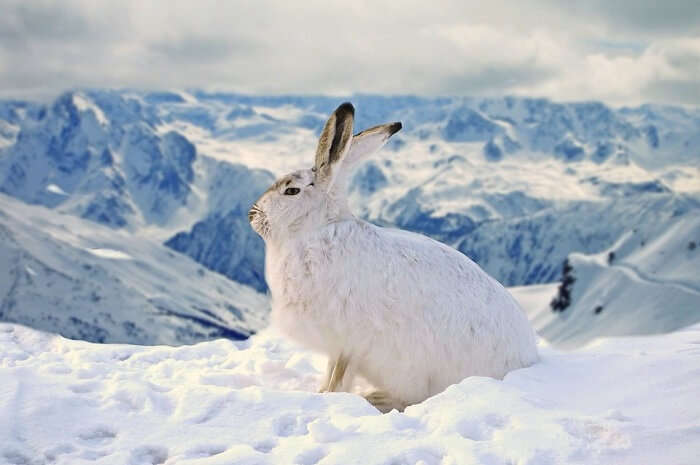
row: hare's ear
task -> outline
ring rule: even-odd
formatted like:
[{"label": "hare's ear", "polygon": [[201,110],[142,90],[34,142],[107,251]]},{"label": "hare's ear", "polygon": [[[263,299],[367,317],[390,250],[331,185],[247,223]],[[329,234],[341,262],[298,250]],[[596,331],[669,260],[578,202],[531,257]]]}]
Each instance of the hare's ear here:
[{"label": "hare's ear", "polygon": [[338,194],[336,197],[342,197],[345,193],[351,178],[355,170],[362,160],[379,150],[389,139],[393,135],[402,128],[402,122],[394,122],[373,127],[354,135],[348,153],[344,156],[341,169],[334,173],[334,180],[331,188]]},{"label": "hare's ear", "polygon": [[344,166],[343,171],[348,172],[362,160],[376,152],[396,133],[402,128],[402,122],[394,122],[373,127],[354,135],[350,149],[343,162]]},{"label": "hare's ear", "polygon": [[331,184],[331,182],[340,162],[347,152],[351,145],[354,116],[354,106],[347,102],[342,104],[335,110],[326,123],[320,137],[316,152],[314,168],[317,182]]}]

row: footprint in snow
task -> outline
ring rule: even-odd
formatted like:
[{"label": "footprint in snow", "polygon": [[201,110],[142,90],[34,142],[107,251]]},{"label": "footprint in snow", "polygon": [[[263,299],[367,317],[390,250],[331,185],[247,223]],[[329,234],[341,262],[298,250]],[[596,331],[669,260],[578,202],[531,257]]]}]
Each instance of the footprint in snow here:
[{"label": "footprint in snow", "polygon": [[68,454],[74,452],[76,449],[72,445],[64,443],[65,444],[60,444],[52,447],[44,451],[44,455],[48,462],[52,462],[56,461],[60,455]]},{"label": "footprint in snow", "polygon": [[324,449],[320,448],[314,448],[303,452],[296,456],[293,464],[304,465],[315,465],[328,454]]},{"label": "footprint in snow", "polygon": [[204,458],[214,456],[223,453],[227,448],[226,446],[218,444],[210,444],[206,445],[202,445],[196,446],[192,448],[185,452],[185,458],[190,459]]},{"label": "footprint in snow", "polygon": [[113,441],[116,438],[117,434],[113,429],[105,426],[98,426],[98,427],[79,433],[78,437],[85,443],[91,446],[99,446],[106,445]]},{"label": "footprint in snow", "polygon": [[111,451],[99,450],[91,450],[89,449],[84,451],[80,454],[80,458],[90,461],[96,461],[111,454]]},{"label": "footprint in snow", "polygon": [[130,457],[129,465],[158,465],[164,463],[168,458],[168,452],[166,448],[159,446],[142,446],[133,450]]},{"label": "footprint in snow", "polygon": [[253,448],[257,451],[263,453],[268,453],[272,451],[277,445],[277,441],[273,439],[268,439],[257,443],[253,445]]},{"label": "footprint in snow", "polygon": [[292,414],[286,414],[277,418],[273,423],[273,430],[277,436],[286,437],[291,436],[304,435],[308,433],[308,429],[307,425],[312,419],[299,417]]},{"label": "footprint in snow", "polygon": [[224,409],[228,403],[230,403],[233,397],[231,395],[228,395],[214,399],[209,404],[203,412],[198,414],[189,420],[191,422],[197,424],[201,424],[206,423],[214,419],[221,414]]}]

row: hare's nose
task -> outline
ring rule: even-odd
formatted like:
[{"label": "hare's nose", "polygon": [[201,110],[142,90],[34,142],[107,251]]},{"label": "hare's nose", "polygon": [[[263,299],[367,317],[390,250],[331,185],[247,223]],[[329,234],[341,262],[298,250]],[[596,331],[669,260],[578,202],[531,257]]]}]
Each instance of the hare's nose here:
[{"label": "hare's nose", "polygon": [[252,222],[255,216],[258,214],[262,213],[262,210],[256,205],[258,204],[253,204],[253,205],[250,210],[249,209],[248,216],[249,222]]}]

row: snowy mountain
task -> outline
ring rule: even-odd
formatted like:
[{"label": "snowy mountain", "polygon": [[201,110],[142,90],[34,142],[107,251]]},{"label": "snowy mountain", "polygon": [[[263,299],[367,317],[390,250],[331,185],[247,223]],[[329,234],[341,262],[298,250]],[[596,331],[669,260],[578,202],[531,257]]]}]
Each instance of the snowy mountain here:
[{"label": "snowy mountain", "polygon": [[589,255],[574,253],[569,256],[565,276],[569,278],[561,284],[552,298],[555,302],[564,300],[565,305],[554,305],[556,311],[552,312],[552,305],[539,301],[538,311],[530,316],[540,335],[557,346],[572,348],[580,346],[597,337],[670,332],[700,321],[700,286],[697,279],[700,266],[700,215],[685,216],[667,221],[645,223],[648,227],[625,232],[613,246],[597,254]]},{"label": "snowy mountain", "polygon": [[264,244],[261,238],[250,228],[247,215],[251,205],[275,179],[267,172],[260,170],[251,170],[242,165],[216,161],[211,159],[204,159],[207,171],[211,174],[206,189],[210,194],[210,213],[192,226],[191,230],[178,233],[166,241],[165,245],[192,258],[210,269],[218,272],[234,280],[264,292],[266,288],[264,277]]},{"label": "snowy mountain", "polygon": [[509,373],[503,380],[472,376],[416,406],[382,415],[359,395],[348,393],[316,393],[318,378],[326,366],[323,358],[293,346],[280,337],[266,331],[242,342],[220,340],[180,347],[113,345],[99,345],[65,339],[16,325],[0,324],[0,462],[11,464],[235,464],[419,464],[423,465],[456,464],[648,464],[689,465],[697,462],[700,410],[697,400],[700,328],[696,326],[667,335],[602,340],[573,353],[560,352],[540,344],[541,363]]},{"label": "snowy mountain", "polygon": [[0,320],[19,323],[74,338],[98,342],[127,342],[139,344],[182,344],[220,337],[242,339],[266,326],[268,303],[266,297],[245,286],[206,270],[185,256],[175,253],[154,240],[141,236],[136,237],[70,215],[60,214],[42,207],[32,206],[0,194],[0,293],[3,297],[0,306]]},{"label": "snowy mountain", "polygon": [[691,219],[700,217],[700,197],[682,194],[644,194],[634,197],[616,197],[594,201],[577,201],[558,208],[549,208],[529,216],[485,222],[457,242],[456,248],[477,261],[487,271],[509,285],[540,283],[560,280],[562,259],[573,251],[590,254],[604,252],[618,241],[620,237],[633,231],[643,234],[650,240],[660,234],[659,225],[668,225],[681,218]]},{"label": "snowy mountain", "polygon": [[[469,256],[508,286],[553,282],[559,279],[563,261],[572,253],[603,254],[630,231],[700,215],[700,109],[650,105],[616,110],[598,102],[558,103],[547,100],[509,97],[487,99],[354,96],[358,129],[393,120],[402,120],[404,128],[380,154],[360,167],[350,184],[352,210],[372,222],[421,232],[448,243]],[[91,90],[66,93],[49,104],[0,101],[0,191],[28,203],[41,205],[109,227],[136,240],[157,241],[238,282],[264,292],[263,244],[248,226],[245,214],[251,202],[280,174],[310,165],[317,136],[328,114],[341,100],[333,97],[258,96],[201,92],[144,92],[128,90]]]},{"label": "snowy mountain", "polygon": [[133,222],[164,224],[187,200],[193,175],[192,168],[195,152],[195,147],[179,134],[172,132],[159,136],[155,135],[153,126],[155,122],[137,102],[106,93],[94,100],[80,93],[69,93],[62,96],[38,113],[36,119],[28,118],[23,121],[15,143],[7,148],[0,165],[0,191],[28,202],[54,207],[111,226],[121,227]]}]

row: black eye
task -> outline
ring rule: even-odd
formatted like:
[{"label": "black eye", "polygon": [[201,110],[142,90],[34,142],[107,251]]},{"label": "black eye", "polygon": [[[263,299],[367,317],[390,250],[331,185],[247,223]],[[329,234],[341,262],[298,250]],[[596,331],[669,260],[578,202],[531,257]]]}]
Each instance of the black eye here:
[{"label": "black eye", "polygon": [[300,192],[300,188],[292,187],[288,187],[290,188],[286,188],[284,192],[284,195],[296,195]]}]

